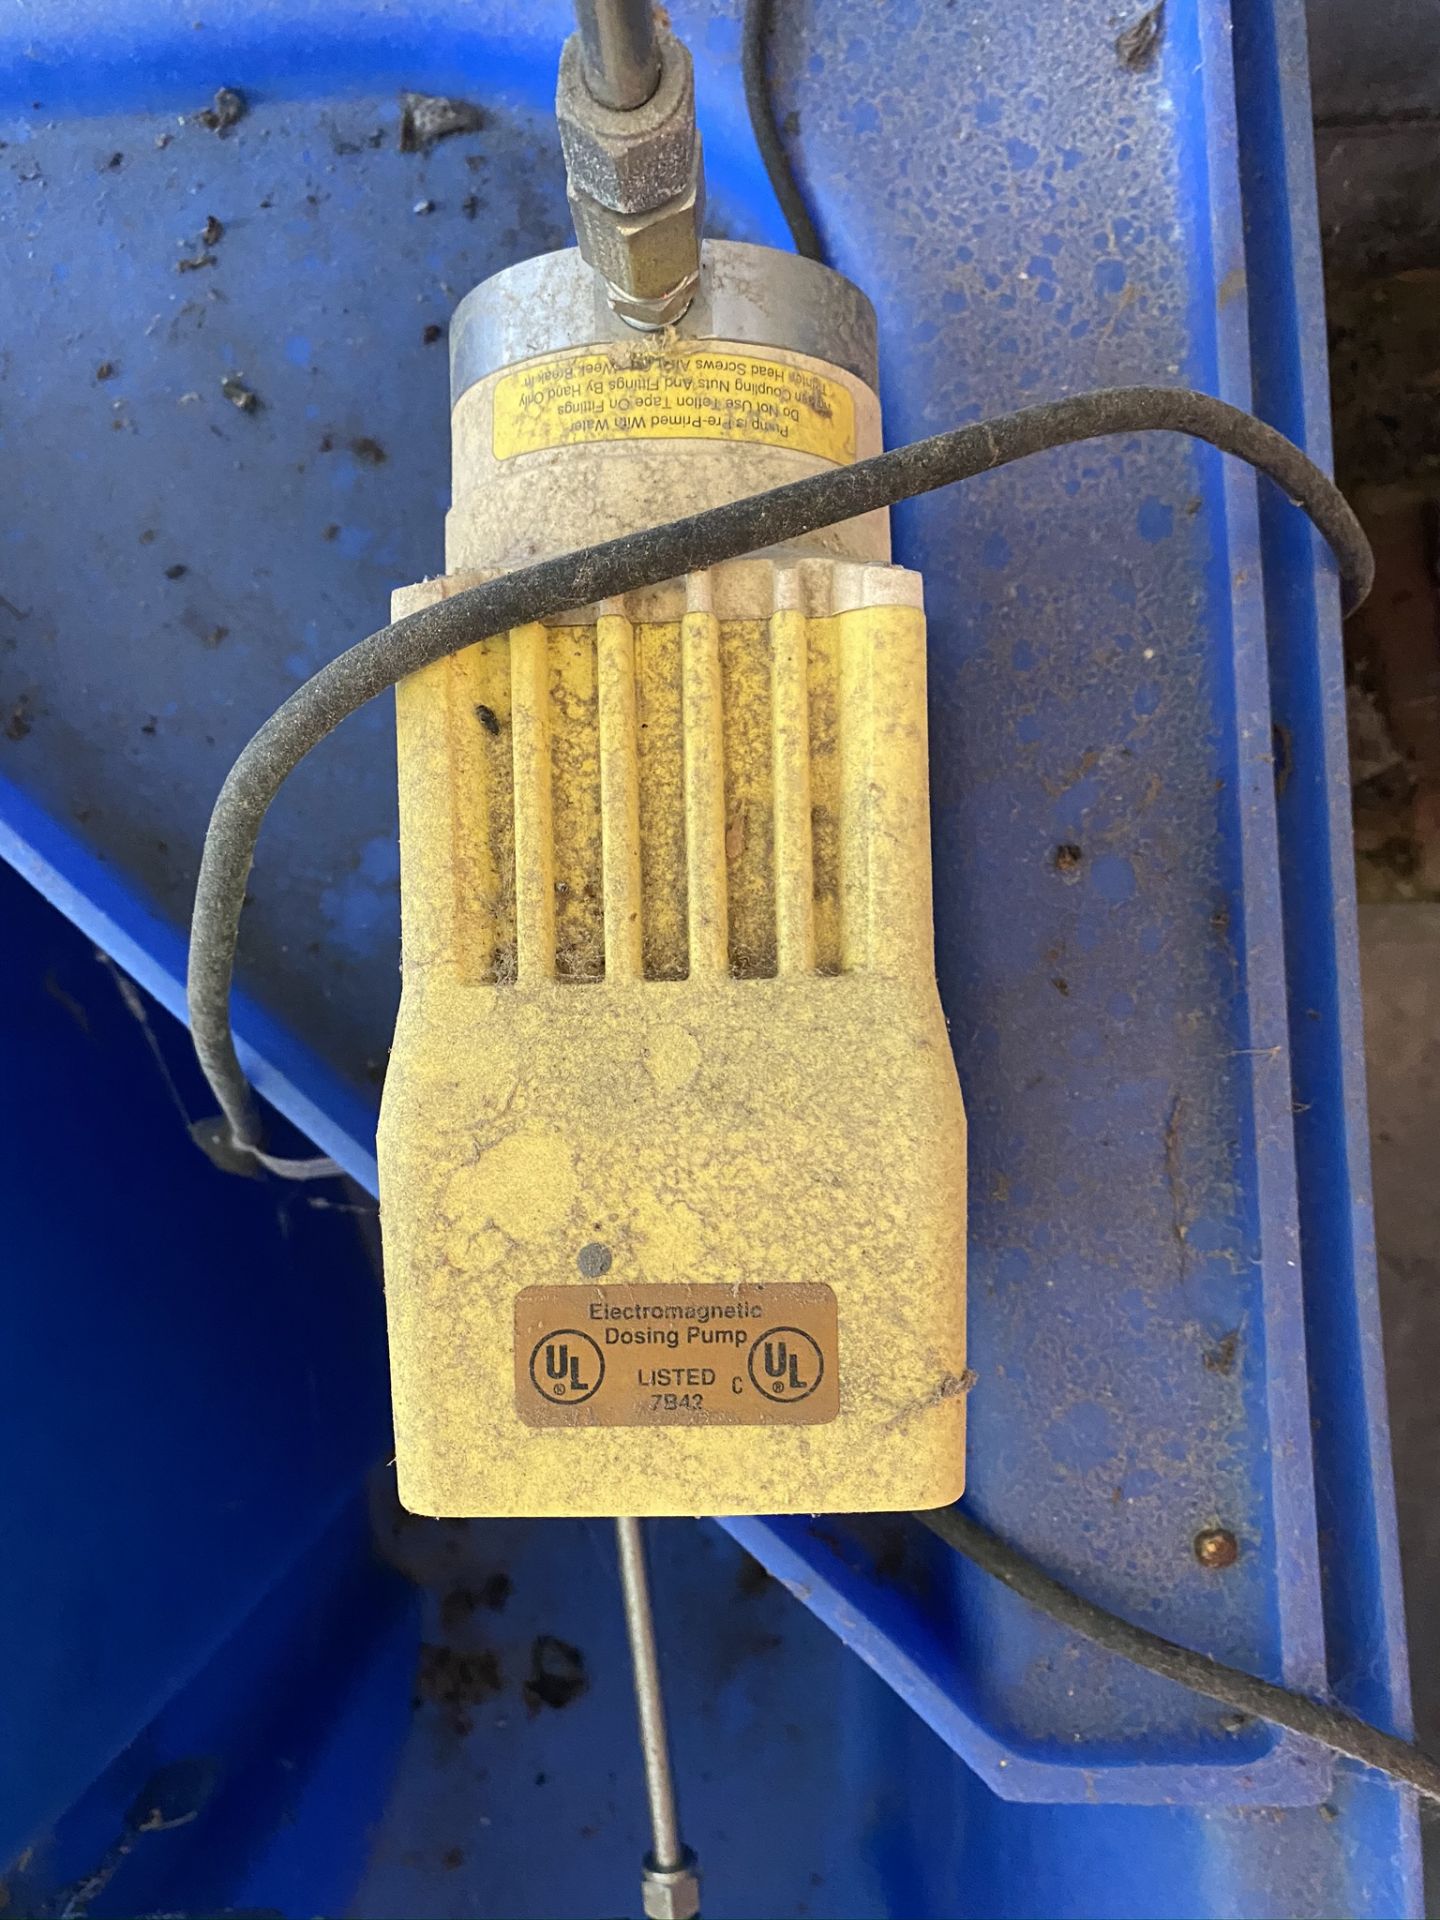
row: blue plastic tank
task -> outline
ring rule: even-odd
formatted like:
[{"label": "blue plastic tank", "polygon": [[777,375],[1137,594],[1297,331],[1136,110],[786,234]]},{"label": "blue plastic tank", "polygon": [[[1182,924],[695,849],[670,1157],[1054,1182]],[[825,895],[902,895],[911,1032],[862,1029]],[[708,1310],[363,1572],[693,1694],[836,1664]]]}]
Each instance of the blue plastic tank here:
[{"label": "blue plastic tank", "polygon": [[[221,1174],[190,1138],[209,1108],[178,1023],[185,923],[204,818],[234,751],[301,676],[385,617],[391,586],[439,570],[448,478],[444,323],[475,281],[569,237],[550,99],[565,7],[329,0],[51,0],[0,19],[0,485],[0,925],[0,1162],[10,1326],[0,1652],[0,1851],[11,1912],[595,1915],[633,1903],[644,1810],[610,1532],[601,1524],[433,1524],[394,1507],[373,1212],[375,1106],[398,982],[392,716],[378,703],[313,758],[278,805],[254,875],[238,1025],[257,1084],[355,1179],[315,1193]],[[1337,607],[1329,557],[1284,503],[1203,448],[1135,439],[1055,453],[896,514],[897,551],[928,583],[938,973],[971,1117],[972,1507],[1059,1574],[1148,1626],[1405,1732],[1408,1708],[1365,1162]],[[685,1811],[714,1915],[1395,1914],[1419,1907],[1414,1807],[1388,1784],[1071,1641],[906,1522],[845,1517],[657,1526],[657,1593]],[[1027,8],[834,0],[781,12],[773,77],[799,170],[834,261],[875,299],[891,441],[1092,384],[1173,380],[1251,406],[1325,459],[1329,440],[1303,25],[1298,0],[1167,0],[1143,31],[1109,0],[1035,0]],[[715,233],[785,244],[743,114],[736,5],[674,9],[695,54]],[[414,152],[399,141],[404,91],[471,99],[484,124]],[[1201,1567],[1192,1540],[1221,1524],[1241,1543],[1233,1569]],[[557,1646],[571,1685],[537,1684]],[[206,121],[222,86],[245,110]]]}]

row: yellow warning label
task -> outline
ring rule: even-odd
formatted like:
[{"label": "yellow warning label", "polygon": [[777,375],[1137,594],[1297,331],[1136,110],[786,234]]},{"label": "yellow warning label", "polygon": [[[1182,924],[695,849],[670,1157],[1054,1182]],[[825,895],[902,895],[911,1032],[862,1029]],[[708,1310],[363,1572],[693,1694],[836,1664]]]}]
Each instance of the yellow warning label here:
[{"label": "yellow warning label", "polygon": [[855,423],[853,397],[840,382],[804,368],[693,343],[654,350],[625,346],[613,354],[588,350],[533,361],[500,377],[493,393],[493,451],[496,459],[588,442],[633,439],[706,439],[787,447],[843,466],[855,458]]}]

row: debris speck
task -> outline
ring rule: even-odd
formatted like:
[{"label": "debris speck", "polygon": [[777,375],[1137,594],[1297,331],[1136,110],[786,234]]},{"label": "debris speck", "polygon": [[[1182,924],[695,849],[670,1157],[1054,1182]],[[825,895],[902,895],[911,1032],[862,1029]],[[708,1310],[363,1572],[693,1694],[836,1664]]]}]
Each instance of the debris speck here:
[{"label": "debris speck", "polygon": [[401,152],[425,151],[438,140],[454,134],[479,131],[486,123],[483,109],[465,100],[407,92],[401,95],[401,115],[399,145]]},{"label": "debris speck", "polygon": [[125,1814],[124,1827],[129,1834],[156,1833],[187,1826],[197,1818],[211,1799],[219,1774],[219,1762],[208,1756],[182,1758],[163,1764],[146,1780]]},{"label": "debris speck", "polygon": [[360,153],[366,149],[375,150],[384,145],[386,133],[381,129],[373,131],[362,138],[347,138],[338,134],[332,135],[332,149],[337,156],[348,156]]},{"label": "debris speck", "polygon": [[117,151],[111,153],[103,163],[102,170],[114,172],[120,170],[124,163],[124,153]]},{"label": "debris speck", "polygon": [[580,1650],[552,1635],[537,1636],[532,1646],[530,1671],[524,1684],[524,1696],[533,1714],[542,1706],[558,1710],[564,1708],[587,1690],[589,1682],[583,1655]]},{"label": "debris speck", "polygon": [[493,737],[498,737],[501,731],[500,721],[492,708],[483,703],[477,703],[475,707],[475,714],[485,731]]},{"label": "debris speck", "polygon": [[174,581],[184,577],[188,571],[188,566],[184,563],[175,562],[164,569],[166,579]]},{"label": "debris speck", "polygon": [[95,379],[99,382],[107,381],[115,377],[118,371],[118,364],[110,360],[104,360],[97,365],[95,372]]},{"label": "debris speck", "polygon": [[447,1646],[427,1643],[421,1646],[415,1693],[415,1705],[427,1704],[447,1709],[451,1727],[461,1737],[473,1730],[472,1710],[501,1692],[503,1681],[498,1658],[492,1650],[461,1653]]},{"label": "debris speck", "polygon": [[332,542],[338,538],[341,529],[338,523],[331,523],[323,529],[322,538],[328,542]]},{"label": "debris speck", "polygon": [[746,819],[745,810],[742,805],[734,813],[727,826],[724,839],[725,854],[727,861],[733,864],[743,856],[746,840]]},{"label": "debris speck", "polygon": [[222,87],[215,93],[212,105],[195,114],[193,118],[197,123],[223,135],[241,121],[248,111],[248,105],[243,95],[237,89]]},{"label": "debris speck", "polygon": [[221,379],[221,390],[224,396],[241,412],[255,412],[259,405],[258,396],[243,379],[233,374],[228,374]]},{"label": "debris speck", "polygon": [[1121,65],[1132,71],[1142,70],[1151,64],[1163,35],[1164,25],[1165,0],[1158,1],[1120,33],[1115,42],[1116,53]]},{"label": "debris speck", "polygon": [[208,214],[200,236],[202,244],[206,247],[213,247],[223,235],[225,230],[222,222],[213,214]]},{"label": "debris speck", "polygon": [[1272,727],[1272,752],[1274,771],[1274,779],[1277,795],[1284,796],[1293,771],[1294,754],[1293,747],[1293,735],[1291,729],[1279,722],[1273,722]]},{"label": "debris speck", "polygon": [[349,444],[351,453],[357,458],[371,465],[378,466],[385,463],[388,457],[384,448],[371,436],[362,436],[351,440]]},{"label": "debris speck", "polygon": [[1213,1347],[1206,1350],[1201,1357],[1206,1370],[1227,1377],[1234,1373],[1241,1330],[1235,1328],[1226,1333]]},{"label": "debris speck", "polygon": [[435,201],[428,199],[422,199],[415,203],[412,210],[417,215],[427,215],[435,212]]},{"label": "debris speck", "polygon": [[29,695],[22,695],[13,705],[7,718],[4,730],[6,738],[13,742],[18,742],[26,738],[32,730],[33,725]]},{"label": "debris speck", "polygon": [[434,344],[444,337],[444,327],[436,323],[429,323],[423,330],[423,343],[427,345]]},{"label": "debris speck", "polygon": [[513,1582],[507,1573],[500,1571],[486,1577],[479,1590],[478,1597],[480,1605],[489,1611],[498,1613],[503,1610],[513,1590]]},{"label": "debris speck", "polygon": [[168,132],[157,135],[154,142],[155,149],[163,151],[171,144],[174,136]]},{"label": "debris speck", "polygon": [[141,725],[140,731],[147,736],[155,736],[158,726],[158,716],[152,715]]},{"label": "debris speck", "polygon": [[230,629],[224,625],[216,625],[209,630],[204,637],[203,645],[212,650],[219,647],[228,636]]},{"label": "debris speck", "polygon": [[473,1614],[477,1605],[477,1597],[471,1589],[459,1586],[447,1593],[441,1600],[439,1611],[439,1621],[442,1632],[450,1636],[463,1629]]},{"label": "debris speck", "polygon": [[176,272],[181,273],[198,271],[216,264],[216,255],[207,249],[202,249],[199,253],[182,257],[176,263]]},{"label": "debris speck", "polygon": [[1065,880],[1072,882],[1077,879],[1083,860],[1083,849],[1074,843],[1062,843],[1054,849],[1053,863],[1056,870]]},{"label": "debris speck", "polygon": [[511,1578],[504,1571],[491,1574],[476,1588],[460,1586],[451,1589],[443,1598],[440,1605],[439,1618],[442,1631],[449,1635],[464,1630],[478,1608],[483,1608],[494,1613],[502,1610],[512,1590]]},{"label": "debris speck", "polygon": [[461,210],[466,218],[473,221],[477,217],[481,204],[479,197],[473,193],[464,198],[461,204]]}]

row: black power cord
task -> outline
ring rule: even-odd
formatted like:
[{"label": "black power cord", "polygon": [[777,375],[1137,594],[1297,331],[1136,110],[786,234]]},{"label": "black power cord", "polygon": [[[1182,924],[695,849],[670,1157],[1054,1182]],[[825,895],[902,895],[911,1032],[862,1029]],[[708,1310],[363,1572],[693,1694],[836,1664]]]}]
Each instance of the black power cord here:
[{"label": "black power cord", "polygon": [[1428,1800],[1440,1802],[1440,1765],[1410,1742],[1382,1731],[1335,1706],[1232,1668],[1136,1625],[1073,1591],[958,1507],[916,1513],[914,1517],[945,1542],[1061,1626],[1138,1665],[1252,1718],[1273,1723],[1409,1785]]},{"label": "black power cord", "polygon": [[804,199],[775,116],[773,98],[767,76],[767,59],[775,0],[746,0],[742,31],[742,72],[748,112],[753,135],[797,253],[824,264],[825,251]]}]

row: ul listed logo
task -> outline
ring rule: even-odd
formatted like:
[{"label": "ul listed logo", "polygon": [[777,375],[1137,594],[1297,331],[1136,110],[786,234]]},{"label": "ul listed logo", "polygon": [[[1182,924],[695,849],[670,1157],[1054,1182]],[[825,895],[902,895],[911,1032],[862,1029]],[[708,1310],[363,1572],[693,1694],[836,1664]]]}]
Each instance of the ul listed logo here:
[{"label": "ul listed logo", "polygon": [[799,1329],[787,1326],[774,1328],[758,1338],[751,1347],[748,1363],[751,1382],[768,1401],[790,1403],[805,1399],[819,1386],[825,1372],[822,1349],[811,1335]]},{"label": "ul listed logo", "polygon": [[562,1328],[543,1335],[532,1352],[529,1369],[531,1382],[543,1397],[556,1405],[575,1405],[590,1400],[599,1388],[604,1376],[604,1358],[599,1346],[588,1334],[574,1329]]}]

